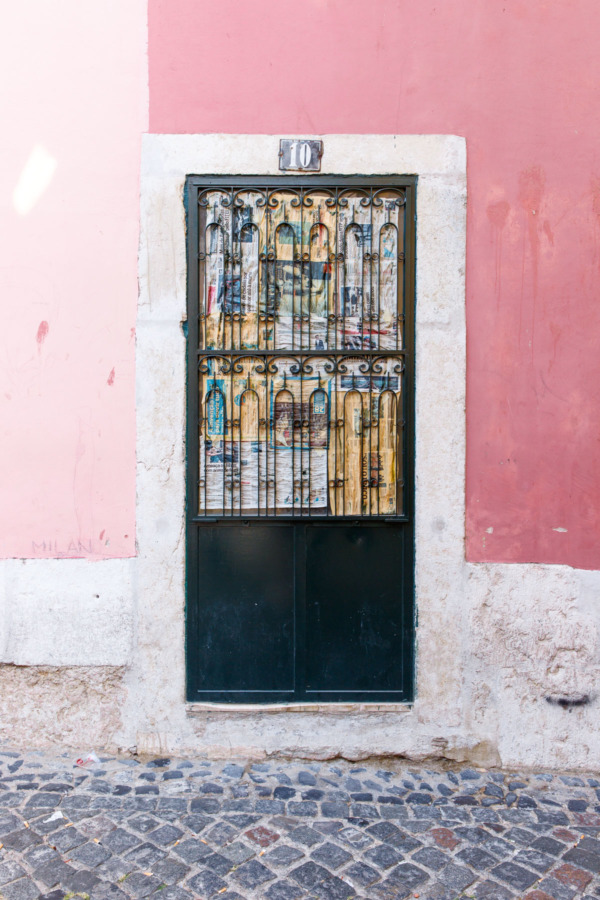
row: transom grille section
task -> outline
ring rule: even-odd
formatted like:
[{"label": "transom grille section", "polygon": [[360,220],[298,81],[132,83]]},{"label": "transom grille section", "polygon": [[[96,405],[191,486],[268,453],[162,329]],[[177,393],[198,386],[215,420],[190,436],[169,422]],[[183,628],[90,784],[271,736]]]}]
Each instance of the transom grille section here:
[{"label": "transom grille section", "polygon": [[406,425],[410,399],[412,321],[407,316],[406,295],[411,293],[414,250],[414,183],[363,179],[360,184],[287,183],[282,177],[274,186],[247,178],[243,184],[190,177],[187,184],[190,317],[190,365],[197,368],[197,380],[191,370],[189,461],[195,484],[190,484],[194,518],[405,518],[409,436]]}]

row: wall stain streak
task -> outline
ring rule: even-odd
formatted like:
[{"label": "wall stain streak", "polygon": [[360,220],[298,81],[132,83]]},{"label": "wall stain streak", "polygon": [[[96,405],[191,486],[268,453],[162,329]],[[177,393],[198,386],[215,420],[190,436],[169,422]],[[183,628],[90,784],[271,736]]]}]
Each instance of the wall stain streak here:
[{"label": "wall stain streak", "polygon": [[[540,166],[533,166],[519,173],[519,201],[526,215],[527,231],[531,259],[532,275],[532,295],[529,328],[529,342],[532,361],[534,350],[535,312],[538,290],[539,257],[540,245],[540,212],[545,186],[545,174]],[[524,250],[523,255],[521,303],[520,314],[519,343],[521,342],[524,301],[526,255]]]},{"label": "wall stain streak", "polygon": [[36,340],[38,344],[40,350],[48,334],[49,330],[49,324],[46,320],[42,320],[39,325],[36,337]]},{"label": "wall stain streak", "polygon": [[503,232],[510,209],[509,203],[505,200],[501,200],[488,204],[487,209],[487,214],[493,229],[495,248],[495,285],[497,304],[499,304],[501,289],[502,247],[502,242]]}]

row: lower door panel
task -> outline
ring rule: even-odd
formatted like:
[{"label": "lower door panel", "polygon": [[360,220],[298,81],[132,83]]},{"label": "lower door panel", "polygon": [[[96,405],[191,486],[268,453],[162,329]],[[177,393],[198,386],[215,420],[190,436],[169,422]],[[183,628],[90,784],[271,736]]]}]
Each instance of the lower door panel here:
[{"label": "lower door panel", "polygon": [[188,571],[187,646],[188,701],[243,702],[331,701],[407,701],[412,699],[413,639],[413,592],[412,529],[407,523],[370,525],[338,524],[217,524],[192,525]]}]

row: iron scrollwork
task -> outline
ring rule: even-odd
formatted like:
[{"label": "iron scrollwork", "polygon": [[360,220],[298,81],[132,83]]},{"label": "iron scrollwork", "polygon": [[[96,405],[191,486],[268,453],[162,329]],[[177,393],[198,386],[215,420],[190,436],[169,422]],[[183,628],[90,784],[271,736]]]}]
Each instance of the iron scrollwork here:
[{"label": "iron scrollwork", "polygon": [[406,352],[404,342],[405,191],[396,187],[207,187],[198,193],[198,455],[198,516],[371,518],[401,516],[404,508],[404,384]]}]

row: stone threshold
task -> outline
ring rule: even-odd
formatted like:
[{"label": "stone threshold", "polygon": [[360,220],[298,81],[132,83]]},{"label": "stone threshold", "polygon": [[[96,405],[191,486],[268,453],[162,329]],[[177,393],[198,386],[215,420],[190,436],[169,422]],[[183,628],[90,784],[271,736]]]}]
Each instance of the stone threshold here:
[{"label": "stone threshold", "polygon": [[251,703],[247,704],[206,702],[191,702],[186,704],[186,713],[188,717],[200,716],[207,712],[245,714],[250,715],[263,714],[298,713],[337,715],[383,713],[407,713],[412,711],[413,704],[397,702],[391,703],[380,702],[348,703],[293,703],[263,704]]}]

